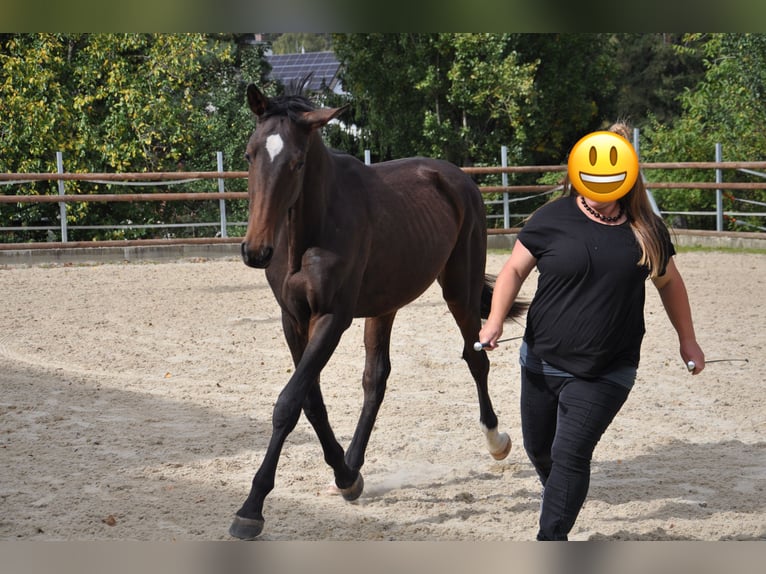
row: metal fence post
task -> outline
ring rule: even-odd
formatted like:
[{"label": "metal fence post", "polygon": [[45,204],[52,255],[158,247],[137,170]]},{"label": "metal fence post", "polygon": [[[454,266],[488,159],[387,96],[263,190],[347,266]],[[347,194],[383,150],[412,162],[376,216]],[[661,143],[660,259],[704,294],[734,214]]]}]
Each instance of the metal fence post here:
[{"label": "metal fence post", "polygon": [[[719,187],[716,191],[716,228],[718,232],[723,231],[723,214],[722,191]],[[722,143],[716,143],[715,151],[716,163],[722,163]],[[716,173],[715,177],[716,183],[722,183],[722,171],[720,168],[716,168]]]},{"label": "metal fence post", "polygon": [[[661,216],[661,212],[649,187],[645,185],[645,191],[648,197],[652,209],[656,215]],[[640,133],[639,128],[634,128],[633,133],[633,145],[637,156],[640,162],[640,153],[639,149],[640,141]],[[642,180],[646,185],[646,181],[642,173],[639,170],[639,176]]]},{"label": "metal fence post", "polygon": [[[226,238],[227,236],[227,228],[226,205],[224,198],[219,200],[220,214],[220,229],[221,237]],[[217,169],[219,173],[223,173],[223,155],[221,151],[217,151]],[[223,178],[218,177],[218,189],[219,193],[224,193],[225,190]]]},{"label": "metal fence post", "polygon": [[[67,222],[67,202],[59,202],[60,214],[61,240],[64,243],[68,241]],[[58,174],[63,174],[63,155],[61,151],[56,151],[57,170]],[[58,191],[60,196],[65,195],[65,184],[63,179],[58,179]]]},{"label": "metal fence post", "polygon": [[364,153],[364,163],[367,165],[371,165],[371,157],[370,150],[365,148]]},{"label": "metal fence post", "polygon": [[[504,228],[506,229],[510,228],[509,198],[508,192],[507,191],[503,193],[503,214]],[[507,146],[501,146],[501,166],[504,168],[508,167],[508,150]],[[508,186],[508,177],[507,172],[502,172],[501,177],[501,182],[504,187]]]}]

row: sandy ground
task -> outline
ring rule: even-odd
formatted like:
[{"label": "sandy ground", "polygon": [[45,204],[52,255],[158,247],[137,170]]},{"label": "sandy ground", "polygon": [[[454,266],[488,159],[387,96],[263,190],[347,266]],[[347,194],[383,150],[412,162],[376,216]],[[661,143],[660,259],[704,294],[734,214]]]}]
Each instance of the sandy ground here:
[{"label": "sandy ground", "polygon": [[[230,518],[245,498],[269,437],[272,404],[292,371],[276,304],[261,272],[250,269],[234,258],[161,263],[0,267],[0,385],[0,540],[226,540]],[[766,540],[766,331],[766,255],[686,252],[676,256],[692,299],[698,337],[709,358],[749,358],[749,362],[710,364],[703,374],[692,378],[680,362],[675,336],[652,286],[648,286],[646,339],[636,387],[594,454],[590,494],[571,536],[572,540]],[[435,286],[398,314],[392,345],[393,370],[363,471],[367,490],[352,504],[327,491],[332,479],[313,431],[303,417],[289,438],[278,468],[276,486],[266,501],[264,540],[529,541],[535,536],[541,488],[522,448],[519,427],[517,341],[492,353],[491,391],[502,429],[510,433],[515,445],[507,460],[495,461],[485,451],[474,387],[462,360],[458,332]],[[361,404],[362,322],[354,322],[323,374],[323,388],[331,419],[342,445],[349,442]],[[487,271],[497,273],[508,254],[491,253]],[[508,325],[505,336],[522,334],[520,325]],[[532,296],[534,274],[522,293]]]}]

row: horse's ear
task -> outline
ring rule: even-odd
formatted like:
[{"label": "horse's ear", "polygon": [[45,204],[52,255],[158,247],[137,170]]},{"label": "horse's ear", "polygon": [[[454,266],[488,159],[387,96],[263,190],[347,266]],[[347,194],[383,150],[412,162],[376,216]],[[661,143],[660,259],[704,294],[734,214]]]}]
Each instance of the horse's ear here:
[{"label": "horse's ear", "polygon": [[266,111],[268,104],[268,100],[258,88],[253,84],[249,84],[247,88],[247,98],[249,107],[254,114],[259,117]]},{"label": "horse's ear", "polygon": [[312,129],[320,128],[327,124],[331,120],[335,118],[347,110],[350,105],[350,103],[338,108],[321,108],[302,113],[301,123],[308,126]]}]

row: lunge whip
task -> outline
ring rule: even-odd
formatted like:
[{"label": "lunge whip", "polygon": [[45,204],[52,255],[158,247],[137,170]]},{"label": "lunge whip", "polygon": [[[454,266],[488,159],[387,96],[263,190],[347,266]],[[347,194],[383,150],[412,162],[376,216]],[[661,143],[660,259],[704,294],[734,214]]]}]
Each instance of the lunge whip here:
[{"label": "lunge whip", "polygon": [[[706,360],[705,364],[721,362],[749,362],[748,358],[730,358],[728,359],[720,359]],[[688,361],[686,365],[689,372],[694,370],[696,366],[695,361]]]},{"label": "lunge whip", "polygon": [[[479,351],[490,346],[489,343],[483,343],[478,341],[473,344],[474,351]],[[514,337],[498,340],[497,343],[501,343],[510,341],[523,338],[523,336],[518,336]]]}]

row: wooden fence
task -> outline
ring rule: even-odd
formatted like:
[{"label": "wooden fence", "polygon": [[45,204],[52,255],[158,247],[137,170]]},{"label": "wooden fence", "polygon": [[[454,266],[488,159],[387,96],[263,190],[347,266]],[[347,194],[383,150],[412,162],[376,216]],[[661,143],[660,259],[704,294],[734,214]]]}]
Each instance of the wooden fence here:
[{"label": "wooden fence", "polygon": [[[30,243],[0,243],[0,250],[21,249],[47,249],[59,247],[85,247],[196,243],[239,242],[239,237],[228,237],[227,228],[232,225],[243,226],[244,222],[229,223],[226,218],[226,202],[230,200],[246,200],[248,193],[225,191],[225,181],[235,179],[246,179],[248,172],[238,171],[164,172],[142,173],[65,173],[60,167],[58,173],[0,173],[0,186],[6,187],[40,181],[58,181],[59,195],[23,195],[0,193],[0,209],[13,205],[55,203],[60,207],[60,226],[16,227],[1,227],[0,232],[20,232],[28,230],[59,230],[61,240]],[[80,202],[150,202],[155,201],[219,201],[221,222],[209,223],[154,224],[155,227],[191,227],[195,225],[220,228],[215,237],[93,241],[68,241],[67,205]],[[670,189],[687,189],[710,190],[716,193],[716,212],[676,212],[656,210],[663,215],[683,214],[716,216],[720,232],[724,218],[751,217],[766,218],[766,212],[756,211],[739,212],[723,210],[721,197],[724,191],[766,189],[766,182],[723,182],[724,170],[735,170],[766,178],[765,174],[753,170],[766,170],[766,162],[666,162],[662,163],[641,163],[640,167],[651,196],[651,190]],[[167,192],[103,194],[66,194],[65,181],[78,181],[105,184],[156,183],[158,187],[200,180],[217,180],[218,192]],[[492,185],[479,187],[483,194],[500,194],[501,198],[488,203],[503,204],[506,226],[490,229],[489,233],[507,233],[515,230],[507,225],[510,202],[520,199],[514,195],[529,194],[534,197],[550,193],[559,186],[553,185]],[[654,182],[646,174],[656,170],[715,170],[716,181]],[[566,171],[565,165],[548,166],[464,167],[464,171],[477,177],[494,174],[548,173]],[[113,224],[105,227],[119,229],[124,226]],[[759,231],[766,231],[765,227],[755,226]],[[133,227],[153,227],[139,224]]]}]

